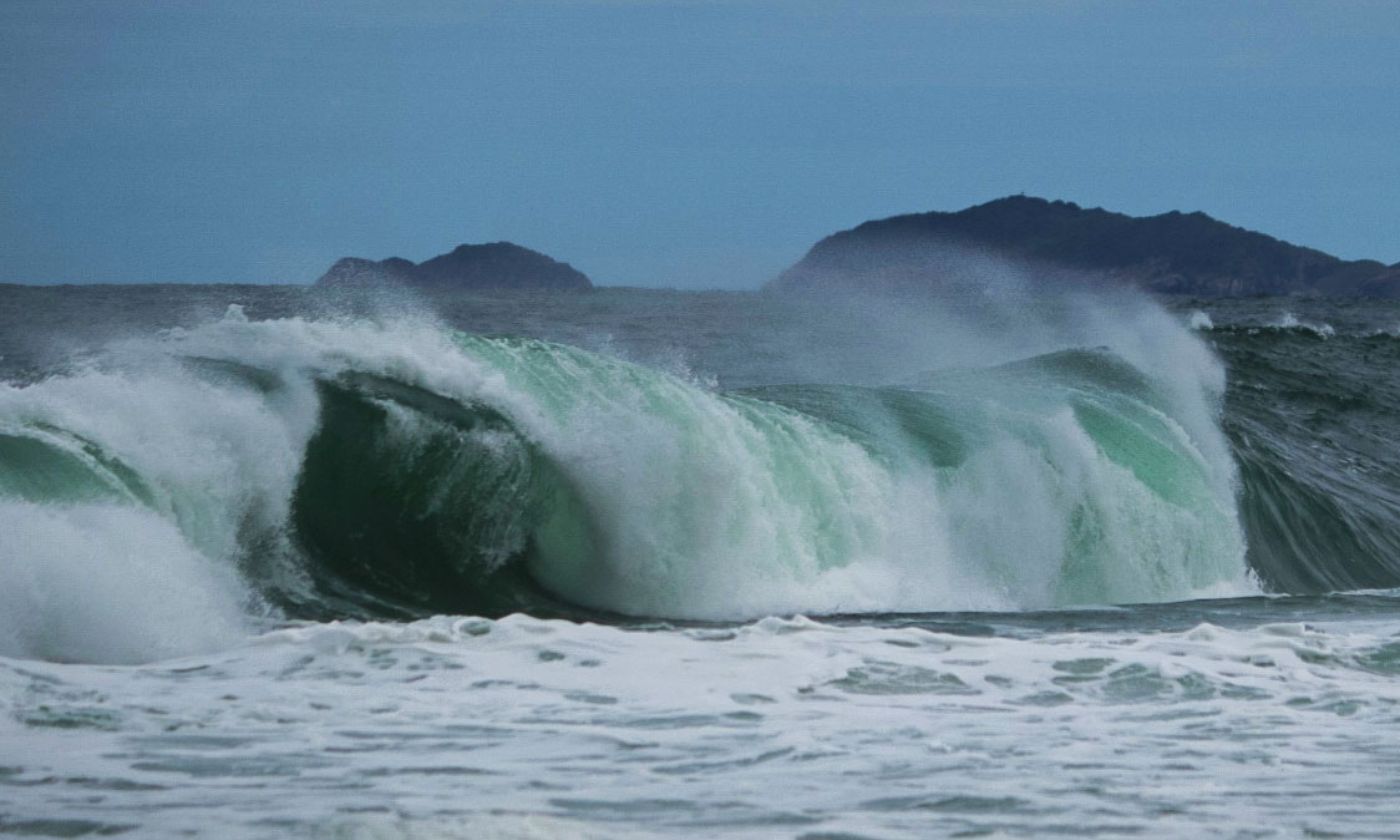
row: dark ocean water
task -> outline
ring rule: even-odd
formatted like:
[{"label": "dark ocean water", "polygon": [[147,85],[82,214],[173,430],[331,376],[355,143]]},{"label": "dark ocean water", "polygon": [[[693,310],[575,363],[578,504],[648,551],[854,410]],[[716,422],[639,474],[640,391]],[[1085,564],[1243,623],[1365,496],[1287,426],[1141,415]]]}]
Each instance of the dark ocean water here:
[{"label": "dark ocean water", "polygon": [[1121,292],[1055,295],[1020,287],[978,299],[885,301],[614,289],[578,294],[390,296],[288,287],[0,287],[0,764],[0,830],[57,837],[96,833],[390,837],[723,836],[857,837],[1163,833],[1174,836],[1388,836],[1400,768],[1400,507],[1400,307],[1392,303],[1262,299],[1157,303]]}]

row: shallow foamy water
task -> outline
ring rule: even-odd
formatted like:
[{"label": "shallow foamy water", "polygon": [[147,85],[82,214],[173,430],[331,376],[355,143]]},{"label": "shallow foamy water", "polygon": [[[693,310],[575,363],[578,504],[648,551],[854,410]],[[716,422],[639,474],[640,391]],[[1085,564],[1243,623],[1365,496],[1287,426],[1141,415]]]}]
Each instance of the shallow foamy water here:
[{"label": "shallow foamy water", "polygon": [[[1124,630],[1114,612],[997,617],[949,616],[840,623],[771,619],[736,627],[630,628],[511,617],[495,621],[443,617],[407,624],[326,624],[277,629],[223,653],[130,668],[1,660],[0,828],[57,837],[128,830],[141,836],[526,837],[708,836],[879,837],[958,833],[1039,836],[1052,833],[1293,834],[1305,830],[1351,835],[1389,832],[1400,767],[1400,628],[1384,595],[1291,608],[1272,599],[1153,608],[1160,629]],[[1271,611],[1289,620],[1251,624]]]}]

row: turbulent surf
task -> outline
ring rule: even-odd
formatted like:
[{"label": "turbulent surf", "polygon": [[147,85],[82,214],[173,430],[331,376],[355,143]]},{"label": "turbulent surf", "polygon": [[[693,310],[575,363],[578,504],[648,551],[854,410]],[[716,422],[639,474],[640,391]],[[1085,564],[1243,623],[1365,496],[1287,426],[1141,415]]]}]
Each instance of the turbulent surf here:
[{"label": "turbulent surf", "polygon": [[[1185,303],[1174,311],[1128,295],[1042,297],[1012,290],[988,300],[890,303],[615,290],[584,294],[345,300],[313,289],[6,289],[0,301],[0,735],[25,745],[23,762],[0,765],[0,832],[196,834],[212,819],[234,837],[283,833],[346,836],[625,836],[630,833],[885,837],[884,832],[1037,834],[1061,816],[1108,833],[1164,826],[1187,834],[1202,814],[1242,830],[1249,820],[1212,795],[1167,814],[1155,797],[1162,777],[1201,791],[1241,762],[1298,762],[1350,781],[1347,828],[1365,832],[1381,816],[1368,798],[1394,757],[1361,749],[1395,704],[1395,587],[1400,584],[1400,474],[1391,455],[1400,413],[1398,310],[1354,304]],[[1153,770],[1140,762],[1217,724],[1221,731]],[[45,324],[64,312],[107,312],[64,340]],[[104,746],[83,762],[59,746],[73,729]],[[288,787],[264,819],[265,796],[262,775]],[[1358,743],[1347,766],[1331,763],[1336,742]],[[1070,770],[1036,743],[1083,757]],[[839,806],[815,791],[853,790]]]}]

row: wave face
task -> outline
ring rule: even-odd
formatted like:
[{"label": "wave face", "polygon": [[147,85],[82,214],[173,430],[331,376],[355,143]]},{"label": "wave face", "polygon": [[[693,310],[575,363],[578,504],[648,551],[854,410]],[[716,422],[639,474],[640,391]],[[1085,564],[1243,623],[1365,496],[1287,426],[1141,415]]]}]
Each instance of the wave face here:
[{"label": "wave face", "polygon": [[1249,537],[1248,562],[1270,589],[1290,593],[1315,593],[1395,587],[1400,581],[1400,467],[1394,456],[1400,398],[1400,342],[1391,331],[1365,329],[1339,332],[1325,322],[1310,324],[1287,315],[1274,324],[1215,328],[1210,335],[1228,362],[1232,378],[1224,424],[1241,473],[1240,512]]},{"label": "wave face", "polygon": [[885,387],[825,385],[769,386],[727,392],[618,358],[540,340],[472,336],[429,324],[286,319],[250,322],[235,308],[222,320],[111,348],[97,364],[0,392],[0,516],[11,534],[0,622],[0,653],[126,662],[215,645],[262,617],[411,617],[438,613],[607,615],[724,621],[769,614],[1028,609],[1074,604],[1176,600],[1207,593],[1254,591],[1236,507],[1236,473],[1210,413],[1211,386],[1174,387],[1105,349],[1064,350],[986,369],[941,371]]}]

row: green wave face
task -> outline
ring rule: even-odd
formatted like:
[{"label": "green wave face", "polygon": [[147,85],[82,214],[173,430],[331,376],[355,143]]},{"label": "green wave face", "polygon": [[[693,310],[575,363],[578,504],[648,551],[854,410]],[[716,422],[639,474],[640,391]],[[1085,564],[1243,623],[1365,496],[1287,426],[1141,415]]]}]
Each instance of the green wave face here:
[{"label": "green wave face", "polygon": [[[530,606],[520,595],[510,561],[523,552],[532,520],[534,475],[531,449],[516,432],[486,408],[474,410],[391,380],[358,377],[320,382],[322,424],[308,444],[292,509],[295,534],[324,590],[343,603],[408,615],[448,611],[499,614]],[[312,602],[306,608],[324,608],[326,604]]]},{"label": "green wave face", "polygon": [[770,612],[1014,608],[1183,598],[1219,587],[1249,587],[1232,486],[1214,474],[1148,379],[1106,351],[1077,351],[985,371],[936,376],[910,387],[788,386],[722,394],[641,366],[543,342],[461,336],[462,352],[497,375],[510,399],[503,409],[568,489],[552,502],[540,502],[527,566],[535,580],[567,602],[629,614],[722,619]]},{"label": "green wave face", "polygon": [[501,377],[511,400],[508,412],[569,490],[546,499],[527,565],[538,583],[571,603],[628,614],[694,618],[725,617],[806,608],[792,601],[796,588],[816,583],[828,572],[880,554],[883,545],[878,511],[892,502],[888,468],[853,440],[808,415],[747,396],[724,396],[653,370],[571,348],[531,341],[462,337],[462,352]]},{"label": "green wave face", "polygon": [[106,454],[95,444],[75,435],[40,424],[30,424],[11,431],[0,431],[0,497],[45,503],[71,503],[101,501],[121,502],[152,505],[152,494],[137,474],[118,459]]}]

